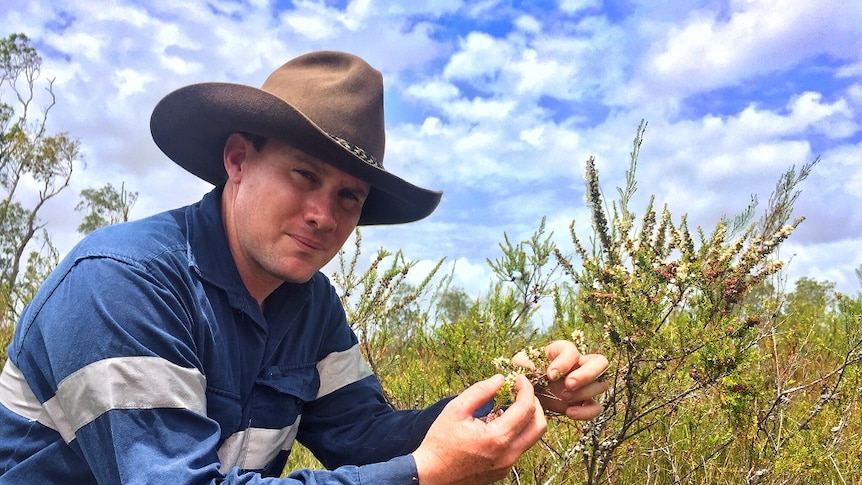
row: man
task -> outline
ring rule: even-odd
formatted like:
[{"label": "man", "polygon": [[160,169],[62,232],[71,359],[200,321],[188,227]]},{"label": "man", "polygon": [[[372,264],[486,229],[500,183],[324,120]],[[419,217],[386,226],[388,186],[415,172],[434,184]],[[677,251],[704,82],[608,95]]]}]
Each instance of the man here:
[{"label": "man", "polygon": [[[385,402],[378,382],[364,362],[335,291],[319,270],[333,257],[357,225],[412,222],[433,212],[441,194],[415,186],[383,170],[384,132],[381,74],[353,55],[320,51],[293,60],[276,70],[260,88],[211,82],[189,86],[171,93],[156,106],[150,124],[155,142],[171,159],[217,187],[195,205],[97,231],[81,242],[51,274],[20,320],[0,382],[0,483],[271,483],[280,474],[295,438],[310,448],[330,471],[296,470],[282,483],[486,483],[504,477],[517,458],[545,432],[544,411],[525,377],[517,380],[517,397],[502,416],[488,423],[473,418],[503,384],[501,375],[476,384],[457,397],[417,411],[393,411]],[[606,389],[596,379],[608,364],[601,355],[580,355],[570,342],[555,342],[548,347],[553,392],[561,398],[545,405],[574,419],[590,419],[601,411],[593,397]]]}]

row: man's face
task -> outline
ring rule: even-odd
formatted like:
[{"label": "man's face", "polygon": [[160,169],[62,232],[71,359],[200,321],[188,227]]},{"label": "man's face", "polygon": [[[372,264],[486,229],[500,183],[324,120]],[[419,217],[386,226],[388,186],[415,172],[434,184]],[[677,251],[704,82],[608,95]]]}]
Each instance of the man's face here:
[{"label": "man's face", "polygon": [[306,281],[334,257],[356,226],[369,190],[368,184],[282,141],[270,138],[261,152],[255,151],[250,142],[238,135],[232,135],[225,148],[226,166],[229,177],[224,193],[223,208],[226,230],[233,255],[244,281],[255,297],[256,289],[274,290],[282,281],[298,283]]}]

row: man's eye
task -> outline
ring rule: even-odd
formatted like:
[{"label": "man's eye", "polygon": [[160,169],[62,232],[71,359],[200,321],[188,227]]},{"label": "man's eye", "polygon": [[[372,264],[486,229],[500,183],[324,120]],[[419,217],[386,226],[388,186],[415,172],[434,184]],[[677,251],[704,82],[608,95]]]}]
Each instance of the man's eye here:
[{"label": "man's eye", "polygon": [[302,177],[310,181],[315,181],[316,179],[314,174],[308,171],[299,169],[297,169],[294,171]]}]

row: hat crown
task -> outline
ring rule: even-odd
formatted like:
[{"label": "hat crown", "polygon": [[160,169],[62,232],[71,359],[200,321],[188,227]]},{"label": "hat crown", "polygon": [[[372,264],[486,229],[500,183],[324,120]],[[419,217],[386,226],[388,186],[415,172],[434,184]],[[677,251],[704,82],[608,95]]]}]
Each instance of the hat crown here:
[{"label": "hat crown", "polygon": [[281,99],[296,108],[321,130],[369,163],[381,168],[385,149],[385,128],[383,102],[383,82],[381,73],[358,57],[347,53],[330,51],[322,51],[308,54],[292,59],[274,71],[264,82],[260,89]]}]

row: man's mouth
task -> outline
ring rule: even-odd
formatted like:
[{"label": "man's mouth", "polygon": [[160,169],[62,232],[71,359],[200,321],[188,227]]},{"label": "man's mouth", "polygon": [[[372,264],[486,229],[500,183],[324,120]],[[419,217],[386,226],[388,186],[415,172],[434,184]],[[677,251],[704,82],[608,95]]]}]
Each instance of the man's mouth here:
[{"label": "man's mouth", "polygon": [[314,239],[308,238],[302,236],[292,235],[291,237],[296,241],[300,248],[310,251],[320,251],[324,249],[323,244],[318,241]]}]

